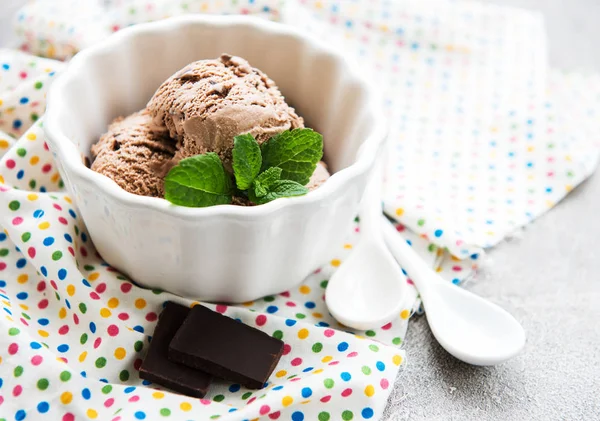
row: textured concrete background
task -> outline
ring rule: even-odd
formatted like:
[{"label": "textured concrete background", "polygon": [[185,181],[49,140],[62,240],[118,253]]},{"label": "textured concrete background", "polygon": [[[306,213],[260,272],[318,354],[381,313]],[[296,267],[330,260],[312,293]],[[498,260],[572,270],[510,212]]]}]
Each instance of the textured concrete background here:
[{"label": "textured concrete background", "polygon": [[[500,366],[488,368],[478,368],[463,364],[446,353],[436,342],[430,332],[425,317],[412,320],[405,343],[408,365],[398,379],[384,416],[385,421],[417,420],[600,420],[600,275],[600,254],[598,250],[600,234],[600,174],[597,173],[554,209],[526,228],[523,235],[503,243],[488,252],[488,262],[468,289],[499,304],[513,314],[523,325],[528,335],[526,348],[520,356]],[[490,0],[495,3],[541,10],[546,18],[551,66],[559,68],[600,71],[600,25],[600,0]]]}]

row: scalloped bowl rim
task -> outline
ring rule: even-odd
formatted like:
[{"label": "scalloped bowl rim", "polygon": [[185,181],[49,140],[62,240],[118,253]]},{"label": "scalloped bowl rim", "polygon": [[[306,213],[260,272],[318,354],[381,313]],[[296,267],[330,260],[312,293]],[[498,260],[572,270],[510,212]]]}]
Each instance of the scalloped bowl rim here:
[{"label": "scalloped bowl rim", "polygon": [[[188,15],[135,25],[124,29],[108,37],[104,40],[76,54],[67,67],[52,85],[48,93],[47,110],[44,119],[44,128],[48,136],[48,142],[56,153],[67,173],[71,172],[95,185],[104,193],[112,196],[120,202],[130,207],[152,209],[159,212],[183,219],[193,219],[210,216],[255,217],[272,214],[282,208],[306,205],[321,201],[329,195],[369,169],[376,160],[377,153],[387,134],[387,130],[379,99],[370,83],[361,74],[356,63],[351,61],[331,46],[310,35],[305,34],[295,27],[248,16],[234,16]],[[374,124],[360,146],[354,162],[348,166],[336,172],[319,188],[303,196],[275,200],[266,204],[250,207],[231,205],[219,205],[210,207],[194,208],[174,205],[162,198],[142,196],[128,192],[117,185],[113,180],[86,167],[80,157],[80,152],[76,144],[69,139],[62,129],[57,111],[64,105],[60,94],[76,73],[80,72],[90,58],[117,48],[128,39],[160,31],[174,31],[181,26],[194,24],[220,26],[243,25],[249,26],[256,30],[270,32],[273,36],[282,35],[294,36],[313,46],[318,51],[331,55],[341,62],[354,79],[366,88],[368,111],[373,117]]]}]

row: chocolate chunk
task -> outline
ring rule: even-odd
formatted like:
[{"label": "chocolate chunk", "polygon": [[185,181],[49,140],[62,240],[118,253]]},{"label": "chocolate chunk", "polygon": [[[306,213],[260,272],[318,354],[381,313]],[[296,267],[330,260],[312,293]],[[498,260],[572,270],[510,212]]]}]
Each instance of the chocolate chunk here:
[{"label": "chocolate chunk", "polygon": [[263,332],[215,312],[197,304],[190,312],[183,325],[176,334],[169,347],[169,358],[175,361],[196,369],[202,370],[213,375],[245,386],[254,389],[262,388],[277,364],[282,354],[284,344],[281,340],[274,338]]},{"label": "chocolate chunk", "polygon": [[212,377],[207,373],[187,367],[169,360],[167,355],[170,342],[190,312],[190,308],[172,302],[168,302],[161,314],[153,335],[148,353],[141,366],[139,372],[140,378],[148,380],[189,396],[200,398],[204,397],[208,390]]}]

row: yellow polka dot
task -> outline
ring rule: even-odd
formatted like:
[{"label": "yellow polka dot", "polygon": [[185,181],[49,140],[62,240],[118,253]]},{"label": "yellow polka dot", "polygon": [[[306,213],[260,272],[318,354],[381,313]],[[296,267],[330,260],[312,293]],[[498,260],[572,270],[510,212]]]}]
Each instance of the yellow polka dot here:
[{"label": "yellow polka dot", "polygon": [[87,410],[86,415],[91,419],[96,419],[98,415],[97,411],[91,408]]},{"label": "yellow polka dot", "polygon": [[46,221],[41,223],[38,226],[38,227],[40,230],[44,230],[50,227],[50,223]]},{"label": "yellow polka dot", "polygon": [[22,274],[18,276],[17,281],[22,284],[27,282],[28,280],[28,275],[26,274]]},{"label": "yellow polka dot", "polygon": [[60,397],[61,403],[65,405],[69,404],[72,400],[73,395],[72,394],[72,393],[67,391],[63,393],[62,393]]},{"label": "yellow polka dot", "polygon": [[84,362],[87,356],[87,351],[85,351],[81,353],[78,358],[79,362]]},{"label": "yellow polka dot", "polygon": [[109,308],[116,308],[119,304],[119,300],[115,297],[114,297],[110,299],[109,300],[107,304]]},{"label": "yellow polka dot", "polygon": [[353,248],[352,244],[345,244],[344,247],[346,249],[351,249]]},{"label": "yellow polka dot", "polygon": [[437,271],[438,273],[443,271],[442,267],[440,266],[439,266],[435,269],[436,273]]},{"label": "yellow polka dot", "polygon": [[287,373],[287,371],[285,370],[281,370],[276,373],[276,377],[280,378],[285,376]]},{"label": "yellow polka dot", "polygon": [[28,306],[24,304],[20,304],[20,306],[19,304],[20,308],[26,311],[30,309],[29,308]]},{"label": "yellow polka dot", "polygon": [[534,146],[530,146],[528,147],[527,148],[527,152],[532,152],[536,149],[535,148]]},{"label": "yellow polka dot", "polygon": [[246,302],[242,303],[243,306],[248,307],[253,306],[254,302],[252,301],[248,301],[250,302]]},{"label": "yellow polka dot", "polygon": [[67,311],[65,307],[62,307],[59,311],[58,315],[60,319],[64,319],[67,315]]},{"label": "yellow polka dot", "polygon": [[186,412],[191,410],[192,408],[191,404],[187,402],[182,402],[180,405],[181,410]]},{"label": "yellow polka dot", "polygon": [[3,177],[1,174],[0,176],[0,183],[3,184],[5,184],[3,183],[5,182]]},{"label": "yellow polka dot", "polygon": [[69,203],[72,204],[72,201],[70,197],[68,196],[64,196],[64,200]]},{"label": "yellow polka dot", "polygon": [[395,212],[397,216],[402,216],[404,213],[404,209],[402,208],[397,208]]},{"label": "yellow polka dot", "polygon": [[114,357],[119,360],[122,360],[126,355],[126,351],[124,348],[120,347],[118,348],[116,348],[114,352]]},{"label": "yellow polka dot", "polygon": [[398,366],[402,363],[402,358],[401,356],[396,354],[396,355],[393,356],[392,360],[395,365]]},{"label": "yellow polka dot", "polygon": [[152,394],[153,398],[157,399],[161,399],[164,398],[165,394],[163,392],[157,391]]},{"label": "yellow polka dot", "polygon": [[282,400],[282,404],[285,408],[293,403],[293,398],[290,396],[285,396]]},{"label": "yellow polka dot", "polygon": [[30,165],[35,165],[39,162],[40,158],[38,156],[34,156],[30,158]]},{"label": "yellow polka dot", "polygon": [[9,301],[3,300],[2,301],[2,302],[5,306],[10,307],[11,307],[11,303]]},{"label": "yellow polka dot", "polygon": [[301,401],[300,404],[307,404],[311,402],[310,400],[303,400],[305,401]]},{"label": "yellow polka dot", "polygon": [[302,339],[306,339],[309,335],[309,331],[308,330],[303,328],[298,333],[298,338]]},{"label": "yellow polka dot", "polygon": [[88,277],[88,278],[90,281],[94,281],[98,279],[100,275],[98,272],[93,272],[95,273],[91,273]]},{"label": "yellow polka dot", "polygon": [[457,262],[461,260],[462,259],[460,259],[457,257],[453,255],[452,254],[451,259],[452,261]]},{"label": "yellow polka dot", "polygon": [[371,385],[367,385],[364,391],[364,392],[366,396],[371,397],[374,395],[375,391],[374,387]]},{"label": "yellow polka dot", "polygon": [[104,318],[106,318],[110,317],[112,313],[111,312],[110,310],[106,308],[102,308],[100,311],[100,315]]},{"label": "yellow polka dot", "polygon": [[36,194],[31,193],[33,194],[28,194],[27,199],[30,201],[34,201],[38,199],[40,197]]},{"label": "yellow polka dot", "polygon": [[12,317],[11,317],[7,315],[6,317],[5,315],[6,320],[10,321],[8,322],[13,322],[13,321]]},{"label": "yellow polka dot", "polygon": [[573,189],[573,186],[571,185],[566,185],[565,188],[566,191],[569,192]]},{"label": "yellow polka dot", "polygon": [[145,308],[146,304],[146,301],[142,298],[138,298],[135,302],[135,306],[137,309],[141,309]]},{"label": "yellow polka dot", "polygon": [[408,319],[410,315],[410,311],[407,309],[403,309],[400,315],[400,317],[403,319]]},{"label": "yellow polka dot", "polygon": [[321,361],[324,363],[326,363],[332,360],[334,358],[331,356],[327,356],[323,357]]},{"label": "yellow polka dot", "polygon": [[9,142],[3,139],[1,139],[0,142],[0,147],[1,149],[5,149],[9,147],[10,146]]},{"label": "yellow polka dot", "polygon": [[335,267],[339,267],[341,263],[342,262],[338,259],[335,259],[331,260],[330,264]]},{"label": "yellow polka dot", "polygon": [[314,312],[313,314],[312,312],[313,317],[318,318],[322,318],[323,316],[322,314],[318,312]]},{"label": "yellow polka dot", "polygon": [[311,373],[314,374],[312,375],[321,373],[325,370],[321,369],[316,369],[318,370],[315,370]]},{"label": "yellow polka dot", "polygon": [[311,291],[310,287],[304,285],[299,288],[300,293],[305,294],[309,294]]},{"label": "yellow polka dot", "polygon": [[75,293],[75,286],[71,284],[70,283],[67,287],[67,293],[69,296],[73,296]]},{"label": "yellow polka dot", "polygon": [[56,183],[59,179],[60,176],[58,172],[54,174],[51,177],[51,181],[54,183]]},{"label": "yellow polka dot", "polygon": [[43,337],[48,337],[49,335],[50,334],[46,331],[42,330],[38,330],[38,334]]},{"label": "yellow polka dot", "polygon": [[35,133],[31,132],[27,134],[26,137],[28,140],[33,141],[37,139],[37,135]]}]

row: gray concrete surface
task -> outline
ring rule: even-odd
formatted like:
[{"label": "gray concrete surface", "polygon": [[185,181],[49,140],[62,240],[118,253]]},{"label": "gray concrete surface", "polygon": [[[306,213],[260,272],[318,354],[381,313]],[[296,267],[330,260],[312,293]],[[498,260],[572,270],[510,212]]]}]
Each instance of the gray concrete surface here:
[{"label": "gray concrete surface", "polygon": [[[415,319],[410,325],[405,343],[408,365],[398,378],[384,415],[386,421],[417,420],[600,420],[600,250],[600,174],[597,173],[555,208],[526,228],[523,235],[503,243],[488,252],[488,261],[468,289],[501,305],[521,321],[529,336],[523,354],[498,367],[480,368],[463,364],[446,353],[436,342],[429,330],[425,317]],[[489,0],[495,3],[541,10],[546,18],[551,65],[558,68],[600,71],[600,24],[600,0]]]}]

